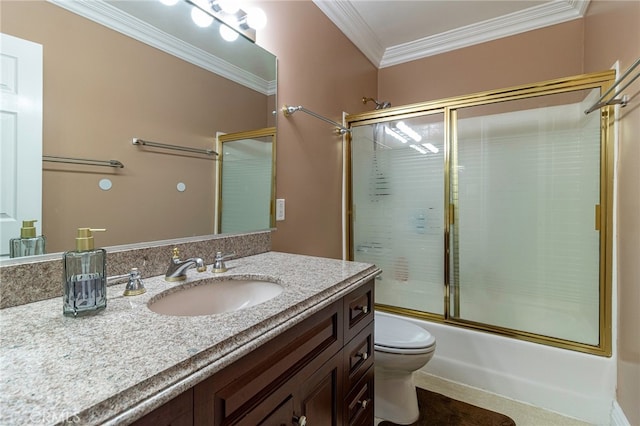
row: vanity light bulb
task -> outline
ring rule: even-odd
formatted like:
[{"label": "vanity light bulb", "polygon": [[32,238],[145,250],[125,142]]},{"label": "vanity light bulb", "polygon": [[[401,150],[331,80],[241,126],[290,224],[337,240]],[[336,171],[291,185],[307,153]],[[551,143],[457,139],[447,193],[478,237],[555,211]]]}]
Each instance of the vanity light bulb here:
[{"label": "vanity light bulb", "polygon": [[231,42],[235,41],[238,37],[239,36],[237,32],[229,27],[225,25],[220,25],[219,32],[222,38],[226,41]]},{"label": "vanity light bulb", "polygon": [[173,5],[177,4],[178,0],[158,0],[165,5],[169,6],[173,6]]},{"label": "vanity light bulb", "polygon": [[260,30],[266,27],[267,19],[266,13],[262,9],[255,7],[253,7],[248,10],[247,17],[247,24],[252,28],[256,30]]},{"label": "vanity light bulb", "polygon": [[239,11],[239,7],[240,9],[238,2],[235,0],[218,0],[217,3],[220,8],[226,13],[232,15]]},{"label": "vanity light bulb", "polygon": [[193,7],[191,11],[191,17],[195,24],[203,28],[210,26],[213,22],[213,17],[204,12],[196,7]]}]

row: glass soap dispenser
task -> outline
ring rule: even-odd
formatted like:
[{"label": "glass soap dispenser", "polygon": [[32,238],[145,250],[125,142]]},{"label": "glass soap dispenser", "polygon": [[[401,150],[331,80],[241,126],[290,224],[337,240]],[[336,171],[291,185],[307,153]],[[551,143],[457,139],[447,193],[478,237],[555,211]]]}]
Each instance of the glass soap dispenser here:
[{"label": "glass soap dispenser", "polygon": [[36,236],[36,229],[34,224],[38,220],[27,220],[22,222],[22,225],[19,238],[14,238],[10,239],[10,258],[37,255],[45,254],[45,246],[46,240],[44,236]]},{"label": "glass soap dispenser", "polygon": [[81,316],[91,314],[105,309],[107,300],[106,285],[107,278],[106,271],[106,251],[101,248],[94,248],[93,232],[105,231],[105,229],[78,228],[76,240],[76,250],[65,252],[63,256],[64,269],[63,274],[64,283],[63,306],[63,315],[68,316]]}]

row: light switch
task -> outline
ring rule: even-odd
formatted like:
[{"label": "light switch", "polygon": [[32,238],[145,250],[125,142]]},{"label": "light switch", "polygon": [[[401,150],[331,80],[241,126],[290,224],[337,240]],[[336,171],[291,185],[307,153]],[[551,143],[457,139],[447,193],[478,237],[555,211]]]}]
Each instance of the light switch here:
[{"label": "light switch", "polygon": [[276,202],[276,221],[283,221],[285,218],[285,199],[277,199]]}]

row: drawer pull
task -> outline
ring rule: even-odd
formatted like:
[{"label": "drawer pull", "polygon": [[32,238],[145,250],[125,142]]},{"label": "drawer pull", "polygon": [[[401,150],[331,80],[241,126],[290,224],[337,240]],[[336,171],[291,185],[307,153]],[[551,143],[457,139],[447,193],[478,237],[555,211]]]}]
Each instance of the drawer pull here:
[{"label": "drawer pull", "polygon": [[359,352],[355,355],[361,358],[363,360],[367,360],[369,356],[367,352]]},{"label": "drawer pull", "polygon": [[293,420],[294,424],[300,426],[306,426],[306,420],[307,422],[306,416],[299,416],[301,417],[294,416],[292,420]]},{"label": "drawer pull", "polygon": [[369,399],[364,399],[366,400],[358,401],[358,404],[365,410],[369,403]]},{"label": "drawer pull", "polygon": [[353,309],[356,310],[357,312],[357,310],[361,311],[365,314],[367,314],[369,311],[369,309],[367,305],[363,305],[365,306],[357,306]]}]

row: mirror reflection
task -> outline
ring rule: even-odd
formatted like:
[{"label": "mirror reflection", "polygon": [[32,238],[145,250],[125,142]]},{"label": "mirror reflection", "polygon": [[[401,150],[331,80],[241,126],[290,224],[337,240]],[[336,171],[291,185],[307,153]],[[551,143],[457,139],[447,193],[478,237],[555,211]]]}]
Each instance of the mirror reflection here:
[{"label": "mirror reflection", "polygon": [[272,127],[251,132],[245,132],[223,135],[218,138],[218,151],[220,155],[218,166],[218,232],[233,233],[246,232],[258,229],[267,229],[275,226],[274,200],[275,196],[275,151],[276,129]]},{"label": "mirror reflection", "polygon": [[[77,227],[107,228],[96,239],[96,246],[109,246],[215,233],[218,211],[216,191],[218,157],[132,144],[134,138],[205,150],[215,149],[216,134],[226,134],[266,128],[275,125],[276,57],[241,36],[232,43],[221,40],[216,27],[200,28],[191,23],[190,5],[182,1],[171,7],[155,1],[127,1],[59,2],[55,1],[2,2],[2,33],[41,45],[42,69],[41,141],[37,158],[28,166],[41,173],[42,192],[7,187],[3,174],[2,192],[42,200],[41,213],[24,212],[14,205],[10,209],[2,199],[2,222],[14,228],[2,228],[3,254],[7,253],[9,238],[19,237],[22,220],[37,220],[37,234],[46,236],[47,254],[73,249]],[[118,161],[124,168],[89,164],[42,162],[42,156]],[[120,17],[127,24],[115,30],[94,21],[107,11]],[[2,130],[3,170],[6,158],[5,141],[9,139]],[[74,4],[93,11],[66,10]],[[131,37],[140,32],[143,42]],[[80,16],[80,12],[91,15],[91,19]]]}]

